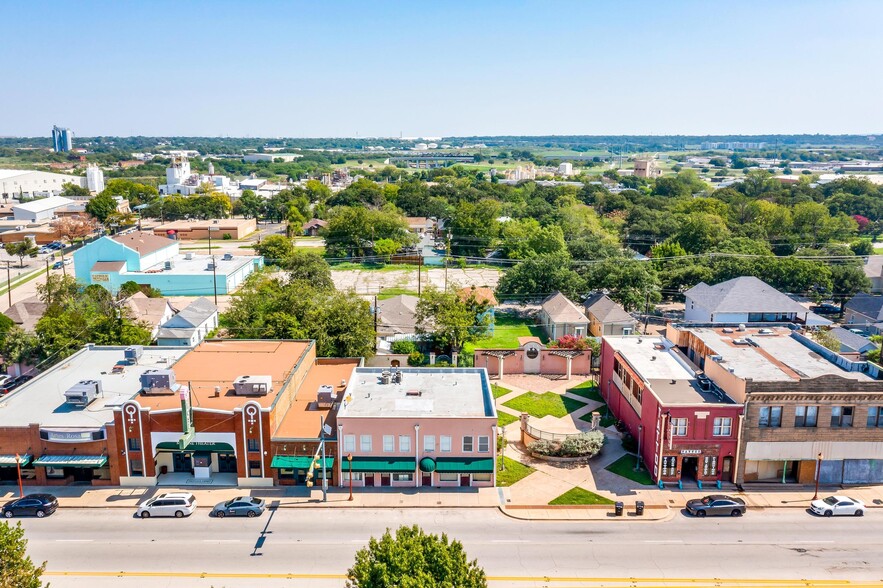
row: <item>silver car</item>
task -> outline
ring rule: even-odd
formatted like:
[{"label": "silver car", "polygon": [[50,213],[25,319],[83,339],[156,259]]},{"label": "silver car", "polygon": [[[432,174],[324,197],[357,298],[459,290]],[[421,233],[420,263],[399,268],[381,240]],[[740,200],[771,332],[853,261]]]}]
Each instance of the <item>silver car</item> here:
[{"label": "silver car", "polygon": [[240,516],[255,517],[260,515],[266,510],[266,505],[263,499],[252,497],[237,497],[218,504],[212,509],[211,516],[222,518],[226,516]]}]

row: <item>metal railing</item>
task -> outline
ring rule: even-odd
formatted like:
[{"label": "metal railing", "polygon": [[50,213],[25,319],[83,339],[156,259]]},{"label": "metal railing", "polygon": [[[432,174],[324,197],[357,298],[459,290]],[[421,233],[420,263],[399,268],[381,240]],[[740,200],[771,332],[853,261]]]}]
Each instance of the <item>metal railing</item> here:
[{"label": "metal railing", "polygon": [[540,430],[526,423],[522,423],[522,430],[530,436],[536,439],[540,439],[554,441],[563,441],[571,437],[579,435],[580,433],[567,434],[565,433],[554,433]]}]

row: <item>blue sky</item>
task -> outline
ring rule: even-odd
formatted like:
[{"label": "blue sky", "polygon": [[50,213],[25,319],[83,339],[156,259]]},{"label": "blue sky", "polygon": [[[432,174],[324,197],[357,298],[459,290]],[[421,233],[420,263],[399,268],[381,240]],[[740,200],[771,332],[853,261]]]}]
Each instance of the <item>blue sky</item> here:
[{"label": "blue sky", "polygon": [[883,0],[649,1],[518,1],[380,2],[172,1],[3,2],[0,15],[5,24],[0,66],[5,87],[0,92],[0,135],[46,135],[53,123],[71,127],[77,135],[394,136],[548,134],[883,133],[883,78],[878,67],[883,51]]}]

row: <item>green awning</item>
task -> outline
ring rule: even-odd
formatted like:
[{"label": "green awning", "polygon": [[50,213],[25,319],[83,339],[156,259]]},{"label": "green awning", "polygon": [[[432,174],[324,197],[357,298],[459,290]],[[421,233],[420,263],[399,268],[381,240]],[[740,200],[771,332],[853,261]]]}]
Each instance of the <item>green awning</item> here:
[{"label": "green awning", "polygon": [[419,465],[420,471],[428,473],[435,471],[437,466],[435,460],[429,457],[425,457],[420,460]]},{"label": "green awning", "polygon": [[[295,456],[277,455],[272,458],[271,468],[284,469],[300,469],[304,470],[309,469],[310,465],[313,461],[312,457],[304,456]],[[329,469],[333,468],[334,461],[334,457],[326,457],[324,461],[325,468]],[[317,467],[321,468],[322,463],[321,458],[317,461]]]},{"label": "green awning", "polygon": [[[192,442],[183,450],[190,452],[198,452],[234,453],[234,448],[230,445],[226,443],[198,442]],[[176,442],[161,442],[157,444],[157,450],[167,450],[178,451],[180,450]]]},{"label": "green awning", "polygon": [[436,465],[438,473],[490,473],[494,471],[494,458],[438,458]]},{"label": "green awning", "polygon": [[[16,467],[16,454],[5,454],[0,456],[0,467]],[[32,456],[27,454],[23,454],[19,456],[21,460],[21,466],[25,466],[32,460]]]},{"label": "green awning", "polygon": [[[352,472],[413,472],[416,468],[416,462],[414,458],[397,458],[375,457],[353,457],[352,462]],[[348,462],[341,465],[345,471],[350,471],[350,466]]]},{"label": "green awning", "polygon": [[98,468],[104,466],[108,461],[106,456],[98,455],[45,455],[35,459],[32,465],[42,467],[67,467]]}]

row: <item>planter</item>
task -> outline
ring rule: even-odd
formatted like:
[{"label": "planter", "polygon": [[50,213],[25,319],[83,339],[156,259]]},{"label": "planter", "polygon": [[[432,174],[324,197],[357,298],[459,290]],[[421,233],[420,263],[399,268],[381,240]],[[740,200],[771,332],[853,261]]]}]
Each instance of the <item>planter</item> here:
[{"label": "planter", "polygon": [[587,462],[596,456],[586,457],[588,456],[570,457],[562,457],[548,456],[532,452],[529,454],[534,458],[543,461],[547,461],[553,463],[570,463]]}]

